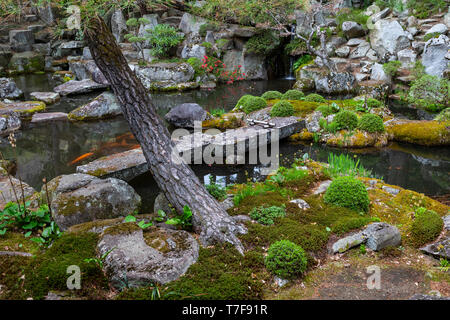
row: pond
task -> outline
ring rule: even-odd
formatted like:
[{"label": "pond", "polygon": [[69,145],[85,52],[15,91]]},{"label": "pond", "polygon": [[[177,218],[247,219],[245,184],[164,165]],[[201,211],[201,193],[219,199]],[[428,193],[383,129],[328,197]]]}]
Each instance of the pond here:
[{"label": "pond", "polygon": [[[39,191],[44,177],[49,180],[59,175],[75,172],[76,166],[103,156],[127,150],[136,147],[137,143],[129,131],[128,125],[122,116],[113,119],[101,121],[73,123],[69,122],[55,122],[36,124],[25,124],[24,128],[16,133],[17,143],[16,151],[10,147],[6,138],[1,138],[0,149],[6,159],[18,158],[17,173],[19,177]],[[430,195],[440,195],[449,193],[450,187],[450,148],[442,147],[429,148],[405,144],[392,143],[387,147],[379,149],[345,150],[318,145],[307,145],[283,141],[280,145],[280,164],[287,166],[296,158],[307,152],[311,158],[326,162],[329,153],[349,153],[358,157],[364,166],[378,176],[382,176],[387,183],[400,186]],[[292,87],[293,82],[286,80],[271,80],[269,81],[247,81],[219,87],[212,90],[200,90],[169,94],[152,94],[152,99],[159,115],[163,116],[173,107],[184,102],[196,102],[207,110],[222,108],[230,111],[242,95],[247,94],[259,95],[268,90],[277,90],[284,92]],[[258,180],[265,178],[261,174],[261,165],[223,166],[208,166],[194,165],[193,170],[207,184],[211,175],[220,183],[226,185],[245,182],[247,179]],[[50,75],[28,75],[15,78],[16,83],[25,93],[27,99],[32,91],[51,91],[57,84],[52,80]],[[130,182],[145,200],[145,206],[149,209],[159,190],[150,174],[145,174]],[[100,93],[99,92],[71,97],[64,97],[56,104],[48,106],[47,112],[68,112],[88,102]]]}]

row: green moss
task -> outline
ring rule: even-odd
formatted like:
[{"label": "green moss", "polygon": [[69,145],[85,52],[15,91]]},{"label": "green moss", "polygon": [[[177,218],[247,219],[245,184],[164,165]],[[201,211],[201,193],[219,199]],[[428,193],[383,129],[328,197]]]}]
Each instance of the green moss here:
[{"label": "green moss", "polygon": [[266,91],[261,97],[266,100],[282,99],[283,95],[283,94],[278,91]]},{"label": "green moss", "polygon": [[32,260],[26,270],[26,277],[25,288],[30,292],[34,299],[42,299],[48,292],[53,290],[60,291],[67,291],[67,268],[72,265],[76,265],[80,267],[81,273],[81,289],[73,292],[78,296],[84,296],[93,299],[99,299],[99,290],[107,289],[107,282],[103,273],[96,264],[84,262],[85,259],[96,257],[96,248],[98,237],[95,233],[75,234],[68,233],[63,235],[46,251]]},{"label": "green moss", "polygon": [[276,242],[270,246],[267,257],[265,259],[266,268],[271,272],[284,279],[290,279],[302,274],[306,270],[307,264],[307,259],[304,250],[299,246],[287,240],[282,240]]},{"label": "green moss", "polygon": [[0,235],[0,251],[12,251],[25,252],[34,254],[39,251],[39,245],[29,239],[31,238],[26,238],[22,233],[16,232],[8,232],[4,235]]},{"label": "green moss", "polygon": [[203,37],[205,37],[207,33],[207,31],[219,31],[220,29],[220,28],[219,24],[211,21],[212,22],[208,22],[201,25],[199,29],[199,35]]},{"label": "green moss", "polygon": [[421,121],[403,121],[391,124],[386,126],[386,130],[395,141],[404,142],[428,146],[449,145],[450,143],[450,130],[448,129],[450,125],[450,121],[427,121],[423,120]]},{"label": "green moss", "polygon": [[130,222],[128,223],[122,223],[118,225],[110,227],[103,232],[103,235],[118,235],[131,234],[137,231],[143,230],[134,222]]},{"label": "green moss", "polygon": [[336,128],[339,130],[345,129],[350,130],[352,130],[356,128],[358,124],[358,118],[356,114],[356,113],[347,110],[343,110],[339,112],[338,112],[332,121],[336,123]]},{"label": "green moss", "polygon": [[88,172],[88,174],[98,177],[101,177],[106,175],[110,172],[109,171],[103,168],[98,168],[98,169],[91,171]]},{"label": "green moss", "polygon": [[312,93],[305,97],[305,101],[313,102],[317,102],[322,103],[326,102],[325,98],[318,94]]},{"label": "green moss", "polygon": [[304,93],[302,91],[296,90],[287,90],[283,95],[282,99],[289,100],[300,100],[304,97]]},{"label": "green moss", "polygon": [[293,115],[295,111],[293,106],[292,105],[292,104],[287,101],[283,100],[282,100],[278,102],[271,108],[271,109],[270,113],[271,117],[288,117]]},{"label": "green moss", "polygon": [[365,114],[359,119],[358,128],[364,131],[366,131],[370,133],[379,132],[384,132],[385,130],[383,121],[379,116],[372,114]]},{"label": "green moss", "polygon": [[2,300],[23,300],[27,299],[30,295],[24,288],[24,279],[25,271],[28,266],[33,259],[29,257],[15,256],[1,256],[0,261],[0,285],[1,283],[0,298]]},{"label": "green moss", "polygon": [[[242,111],[243,111],[247,114],[264,108],[267,107],[267,102],[263,98],[259,97],[250,96],[245,99],[242,105]],[[239,101],[238,104],[239,106]]]},{"label": "green moss", "polygon": [[384,64],[383,65],[383,69],[386,74],[392,77],[394,77],[397,75],[398,71],[402,65],[403,64],[399,61],[395,61],[390,61]]},{"label": "green moss", "polygon": [[441,217],[435,212],[421,207],[416,210],[415,218],[411,226],[411,241],[414,246],[419,247],[425,245],[425,244],[434,240],[439,236],[443,228],[443,221]]},{"label": "green moss", "polygon": [[327,190],[324,197],[324,201],[327,203],[342,207],[350,208],[358,212],[367,212],[369,208],[370,200],[366,188],[362,182],[352,177],[346,176],[335,178]]},{"label": "green moss", "polygon": [[448,107],[440,112],[439,115],[436,116],[434,120],[437,121],[450,121],[450,107]]},{"label": "green moss", "polygon": [[316,112],[317,111],[321,112],[324,117],[328,117],[329,115],[334,114],[334,112],[331,106],[327,105],[320,105],[320,106],[316,108]]},{"label": "green moss", "polygon": [[280,42],[280,38],[273,33],[273,32],[267,31],[256,35],[252,37],[246,42],[245,47],[246,52],[249,53],[261,55],[267,55],[271,53],[275,49],[279,46]]},{"label": "green moss", "polygon": [[266,225],[270,225],[274,224],[274,220],[278,218],[283,217],[286,215],[285,209],[284,207],[274,206],[267,207],[259,206],[259,207],[252,208],[254,209],[249,214],[252,219],[257,221],[262,224]]}]

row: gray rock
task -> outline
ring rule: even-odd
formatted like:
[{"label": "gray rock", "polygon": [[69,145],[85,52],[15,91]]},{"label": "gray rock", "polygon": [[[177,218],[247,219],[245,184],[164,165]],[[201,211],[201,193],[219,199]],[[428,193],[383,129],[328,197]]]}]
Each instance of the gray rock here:
[{"label": "gray rock", "polygon": [[416,61],[417,55],[414,50],[410,49],[406,49],[402,50],[397,53],[398,59],[401,63],[402,61],[402,67],[406,68],[408,67],[412,67]]},{"label": "gray rock", "polygon": [[200,26],[208,22],[206,19],[200,17],[194,16],[188,13],[184,13],[181,20],[179,27],[182,31],[182,32],[186,34],[193,33],[198,35],[199,33]]},{"label": "gray rock", "polygon": [[[156,14],[146,14],[142,17],[148,20],[148,23],[144,24],[141,24],[139,28],[138,35],[140,37],[146,37],[148,36],[150,31],[152,31],[159,22],[158,21],[158,15]],[[150,48],[150,45],[148,41],[145,41],[144,46],[144,48]]]},{"label": "gray rock", "polygon": [[322,113],[317,111],[310,114],[305,118],[305,124],[306,128],[309,132],[314,133],[320,131],[320,127],[319,122],[320,118],[322,118]]},{"label": "gray rock", "polygon": [[44,56],[38,52],[28,51],[24,51],[26,52],[15,53],[11,58],[8,68],[13,72],[17,74],[20,73],[28,73],[44,71],[45,67],[45,63]]},{"label": "gray rock", "polygon": [[206,48],[198,44],[195,44],[191,46],[187,45],[184,46],[181,53],[181,57],[184,59],[189,59],[187,58],[195,57],[199,59],[203,59],[203,58],[206,54]]},{"label": "gray rock", "polygon": [[443,18],[443,21],[448,28],[450,28],[450,8],[447,13]]},{"label": "gray rock", "polygon": [[305,210],[309,209],[310,207],[309,205],[305,200],[301,199],[293,199],[295,200],[291,200],[290,203],[292,203],[297,204],[300,209]]},{"label": "gray rock", "polygon": [[75,109],[68,114],[68,118],[72,121],[81,121],[96,120],[110,118],[117,116],[122,114],[121,108],[114,94],[110,92],[104,92],[89,103]]},{"label": "gray rock", "polygon": [[374,251],[378,251],[384,248],[391,246],[399,246],[401,243],[401,235],[397,227],[390,225],[386,223],[377,222],[369,225],[363,232],[367,239],[367,247]]},{"label": "gray rock", "polygon": [[157,82],[166,81],[171,83],[175,85],[176,84],[189,82],[193,80],[195,72],[192,66],[186,63],[157,63],[145,67],[141,67],[135,66],[136,73],[146,88],[152,88],[152,83]]},{"label": "gray rock", "polygon": [[82,60],[93,60],[93,58],[91,53],[89,47],[84,47],[83,50]]},{"label": "gray rock", "polygon": [[382,64],[376,63],[372,66],[371,73],[371,80],[379,81],[390,82],[391,80],[389,76],[384,72]]},{"label": "gray rock", "polygon": [[71,80],[54,88],[54,91],[58,93],[63,96],[76,94],[80,94],[89,92],[102,89],[104,89],[108,86],[101,84],[97,83],[92,80],[88,79],[84,80],[78,81],[74,80]]},{"label": "gray rock", "polygon": [[50,43],[36,43],[32,45],[32,49],[33,51],[45,56],[49,56],[51,53],[51,47]]},{"label": "gray rock", "polygon": [[443,297],[435,295],[420,294],[416,294],[409,298],[409,300],[450,300],[450,297]]},{"label": "gray rock", "polygon": [[77,80],[81,80],[90,79],[96,82],[102,84],[107,85],[109,84],[107,80],[103,74],[97,66],[94,60],[77,60],[69,62],[69,70],[75,74]]},{"label": "gray rock", "polygon": [[366,56],[367,54],[370,49],[370,44],[366,42],[362,42],[361,44],[352,51],[350,55],[350,59],[360,59]]},{"label": "gray rock", "polygon": [[208,30],[205,37],[205,41],[214,45],[215,43],[215,36],[213,31],[209,30]]},{"label": "gray rock", "polygon": [[[53,219],[62,230],[65,230],[71,226],[86,222],[104,219],[111,219],[131,214],[140,207],[141,199],[134,189],[125,182],[114,178],[100,179],[96,177],[84,174],[76,174],[62,175],[51,180],[48,184]],[[45,189],[41,189],[41,197],[45,200]]]},{"label": "gray rock", "polygon": [[448,32],[448,28],[445,24],[441,23],[435,25],[426,31],[425,35],[433,33],[445,34],[444,35]]},{"label": "gray rock", "polygon": [[376,23],[378,21],[387,17],[391,11],[389,7],[387,7],[381,11],[371,16],[371,21],[372,23]]},{"label": "gray rock", "polygon": [[411,27],[407,29],[407,33],[408,31],[412,36],[416,36],[419,32],[419,30],[415,27]]},{"label": "gray rock", "polygon": [[325,180],[327,181],[323,181],[313,190],[313,194],[315,195],[320,194],[325,192],[331,184],[332,182],[332,180]]},{"label": "gray rock", "polygon": [[38,113],[34,114],[32,118],[31,123],[39,123],[53,121],[63,121],[68,120],[68,115],[67,113],[59,112],[54,112],[50,113]]},{"label": "gray rock", "polygon": [[382,186],[382,190],[395,196],[396,195],[400,192],[400,189],[390,187],[386,186]]},{"label": "gray rock", "polygon": [[329,94],[333,94],[348,93],[353,92],[356,88],[356,80],[353,74],[348,72],[339,72],[341,73],[330,72],[330,73],[316,80],[315,81],[315,87],[317,92]]},{"label": "gray rock", "polygon": [[164,193],[160,192],[155,199],[153,212],[156,213],[160,210],[164,211],[167,214],[171,212],[172,212],[171,206]]},{"label": "gray rock", "polygon": [[[110,251],[105,260],[104,265],[105,270],[113,286],[120,287],[122,283],[126,281],[130,287],[135,287],[144,286],[154,283],[164,284],[175,280],[184,274],[191,265],[197,261],[198,257],[199,246],[197,242],[188,232],[180,230],[173,230],[162,228],[158,229],[154,228],[143,230],[134,224],[124,225],[108,227],[101,235],[97,248],[100,256],[105,254]],[[126,226],[127,230],[122,231]]]},{"label": "gray rock", "polygon": [[117,43],[123,42],[124,36],[127,32],[127,29],[126,20],[122,12],[122,10],[115,10],[111,17],[111,30],[113,35],[116,40]]},{"label": "gray rock", "polygon": [[42,101],[46,103],[47,105],[55,103],[60,100],[60,96],[58,93],[52,92],[33,92],[29,94],[32,100]]},{"label": "gray rock", "polygon": [[450,237],[447,237],[443,239],[435,242],[431,244],[427,245],[419,249],[423,252],[438,258],[450,259]]},{"label": "gray rock", "polygon": [[345,44],[348,46],[352,47],[357,46],[364,42],[366,42],[365,40],[356,38],[355,38],[348,40],[349,41]]},{"label": "gray rock", "polygon": [[450,48],[450,41],[448,37],[444,35],[440,35],[439,38],[435,38],[431,39],[426,42],[422,56],[422,64],[424,65],[426,73],[438,77],[442,77],[444,72],[447,68],[449,63],[445,56]]},{"label": "gray rock", "polygon": [[365,242],[367,239],[363,233],[362,232],[358,232],[358,233],[342,238],[335,242],[332,246],[332,253],[336,254],[337,253],[342,253],[348,250]]},{"label": "gray rock", "polygon": [[9,134],[21,128],[21,121],[19,116],[14,112],[9,112],[11,113],[0,115],[0,136],[4,136]]},{"label": "gray rock", "polygon": [[407,19],[407,26],[410,28],[416,26],[417,26],[417,18],[416,18],[413,16],[409,16]]},{"label": "gray rock", "polygon": [[28,30],[11,30],[9,33],[10,44],[13,51],[19,52],[30,51],[32,50],[32,45],[35,41],[34,36],[32,32]]},{"label": "gray rock", "polygon": [[274,280],[276,284],[279,288],[283,287],[290,282],[289,281],[289,280],[284,279],[280,278],[277,275],[276,277],[275,275]]},{"label": "gray rock", "polygon": [[226,65],[226,71],[232,72],[236,69],[238,65],[241,65],[241,71],[246,74],[246,80],[267,80],[268,76],[267,71],[265,64],[265,56],[261,55],[245,54],[245,50],[228,50],[224,55],[223,60]]},{"label": "gray rock", "polygon": [[13,79],[9,78],[0,78],[0,99],[17,99],[23,96],[23,92],[17,86]]},{"label": "gray rock", "polygon": [[208,115],[206,111],[199,105],[195,103],[185,103],[172,108],[165,116],[165,118],[168,122],[177,127],[188,128],[194,128],[194,121],[203,121],[207,119]]},{"label": "gray rock", "polygon": [[228,210],[234,207],[233,197],[227,197],[225,200],[220,203],[224,209],[224,210]]},{"label": "gray rock", "polygon": [[366,15],[370,17],[371,16],[375,14],[380,12],[382,10],[375,4],[373,4],[369,6],[364,13]]},{"label": "gray rock", "polygon": [[353,21],[346,21],[342,23],[342,30],[344,34],[348,39],[361,37],[365,35],[365,31],[361,25]]},{"label": "gray rock", "polygon": [[16,195],[22,197],[22,191],[21,185],[22,185],[24,192],[25,199],[27,200],[37,192],[34,189],[26,183],[14,177],[11,177],[13,188],[9,179],[4,173],[0,177],[0,192],[2,195],[0,198],[0,208],[3,209],[7,203],[12,202],[17,202],[16,198],[15,193],[20,191],[20,195],[18,194]]},{"label": "gray rock", "polygon": [[414,51],[418,54],[422,54],[423,51],[425,46],[425,42],[419,41],[413,41],[412,43],[412,47]]},{"label": "gray rock", "polygon": [[378,55],[382,60],[386,60],[390,57],[394,55],[399,51],[408,48],[410,45],[410,41],[408,37],[408,33],[404,31],[402,27],[397,20],[380,20],[375,23],[373,28],[370,32],[370,41],[372,48],[376,51]]},{"label": "gray rock", "polygon": [[448,231],[450,231],[450,215],[447,215],[443,217],[444,225],[444,229]]},{"label": "gray rock", "polygon": [[350,53],[350,47],[348,46],[343,46],[335,50],[335,54],[339,57],[343,58],[347,58]]}]

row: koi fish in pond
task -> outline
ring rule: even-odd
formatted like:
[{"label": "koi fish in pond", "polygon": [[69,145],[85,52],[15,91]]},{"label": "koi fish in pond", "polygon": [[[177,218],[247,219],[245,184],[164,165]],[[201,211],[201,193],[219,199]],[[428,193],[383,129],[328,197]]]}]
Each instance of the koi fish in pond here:
[{"label": "koi fish in pond", "polygon": [[92,152],[88,152],[90,153],[86,153],[78,157],[69,163],[69,165],[73,165],[81,161],[94,155],[94,153]]}]

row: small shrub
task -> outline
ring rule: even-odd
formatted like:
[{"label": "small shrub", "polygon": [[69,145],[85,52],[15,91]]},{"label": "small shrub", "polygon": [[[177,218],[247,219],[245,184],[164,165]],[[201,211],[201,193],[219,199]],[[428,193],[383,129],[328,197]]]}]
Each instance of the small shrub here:
[{"label": "small shrub", "polygon": [[271,32],[265,32],[256,35],[250,38],[245,45],[246,52],[249,53],[261,55],[267,55],[271,53],[280,43],[280,38],[275,35]]},{"label": "small shrub", "polygon": [[436,239],[440,234],[442,230],[443,226],[443,219],[435,212],[421,207],[416,210],[415,218],[411,226],[411,239],[414,246],[419,247],[423,245]]},{"label": "small shrub", "polygon": [[267,107],[267,103],[265,99],[258,97],[251,96],[247,98],[246,98],[242,105],[242,110],[247,114],[264,108]]},{"label": "small shrub", "polygon": [[396,61],[396,60],[394,61],[390,61],[384,64],[383,65],[383,69],[386,74],[392,77],[394,77],[397,75],[398,71],[402,64],[400,61]]},{"label": "small shrub", "polygon": [[265,264],[267,269],[274,274],[284,279],[290,279],[302,274],[306,270],[307,264],[307,258],[303,249],[299,246],[287,240],[281,240],[272,244],[268,250],[268,254],[265,259]]},{"label": "small shrub", "polygon": [[160,57],[166,57],[171,49],[179,44],[183,40],[184,36],[179,34],[175,28],[169,25],[163,24],[157,24],[154,29],[148,31],[149,35],[148,37],[149,43],[152,47],[151,51],[155,56]]},{"label": "small shrub", "polygon": [[332,121],[333,122],[329,122],[324,118],[320,118],[319,120],[319,124],[320,128],[324,130],[326,132],[332,133],[336,133],[338,130],[338,126],[336,122]]},{"label": "small shrub", "polygon": [[286,100],[299,100],[303,98],[304,97],[304,93],[298,90],[288,90],[288,91],[284,93],[282,98]]},{"label": "small shrub", "polygon": [[417,107],[433,112],[438,112],[448,106],[450,86],[450,81],[446,79],[441,79],[435,76],[428,75],[424,75],[415,81],[414,81],[410,89],[407,99],[409,103],[414,105]]},{"label": "small shrub", "polygon": [[274,219],[282,217],[285,217],[286,214],[285,207],[273,206],[266,208],[261,206],[253,209],[249,214],[252,219],[255,220],[264,225],[273,225],[274,223]]},{"label": "small shrub", "polygon": [[355,112],[344,110],[339,112],[338,112],[333,120],[337,125],[337,129],[340,130],[344,129],[351,130],[355,129],[357,127],[358,123],[358,118]]},{"label": "small shrub", "polygon": [[277,102],[272,108],[270,113],[271,117],[288,117],[293,115],[294,113],[294,108],[290,102],[284,100],[280,100],[282,101]]},{"label": "small shrub", "polygon": [[188,59],[187,62],[189,64],[192,66],[195,72],[195,77],[196,77],[204,73],[204,69],[201,67],[203,63],[202,62],[199,58],[195,57],[192,57]]},{"label": "small shrub", "polygon": [[261,97],[266,100],[282,99],[283,95],[283,94],[278,91],[266,91]]},{"label": "small shrub", "polygon": [[205,186],[208,192],[216,199],[220,201],[224,200],[226,198],[227,194],[225,188],[217,184],[216,183],[213,178],[214,177],[210,176],[210,182],[209,184]]},{"label": "small shrub", "polygon": [[331,106],[327,105],[321,105],[314,110],[317,111],[321,112],[324,117],[328,117],[329,115],[334,114],[334,112]]},{"label": "small shrub", "polygon": [[439,115],[436,116],[434,120],[439,121],[450,121],[450,107],[448,107],[440,112]]},{"label": "small shrub", "polygon": [[370,202],[367,190],[362,182],[352,177],[347,176],[335,178],[327,190],[325,194],[324,199],[325,203],[332,204],[341,207],[345,207],[360,212],[368,212]]},{"label": "small shrub", "polygon": [[253,97],[254,96],[248,94],[243,96],[242,96],[238,101],[235,106],[233,110],[236,111],[238,111],[242,109],[247,100],[251,97]]},{"label": "small shrub", "polygon": [[378,116],[374,114],[364,114],[360,119],[359,121],[358,128],[364,131],[366,131],[370,133],[380,132],[384,132],[385,130],[383,120]]},{"label": "small shrub", "polygon": [[305,101],[311,102],[315,102],[322,103],[326,102],[325,98],[318,94],[312,93],[305,97]]},{"label": "small shrub", "polygon": [[425,19],[439,12],[442,12],[449,5],[443,0],[407,0],[407,8],[412,10],[412,14],[419,19]]},{"label": "small shrub", "polygon": [[[312,56],[308,54],[304,54],[306,55],[303,55],[298,59],[295,62],[293,66],[294,70],[296,71],[304,66],[308,65],[309,64],[314,60]],[[288,47],[291,43],[294,43],[295,40],[289,44],[287,47],[286,45],[286,49],[288,49]],[[303,46],[305,46],[304,50],[306,50],[306,45]],[[296,40],[300,41],[302,40],[297,39]],[[300,42],[303,44],[304,44],[304,42]]]}]

